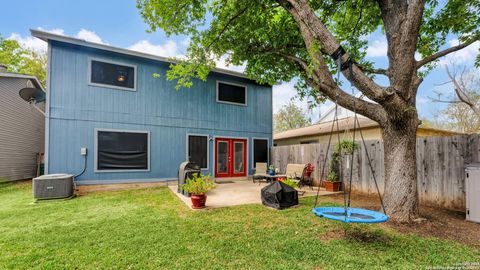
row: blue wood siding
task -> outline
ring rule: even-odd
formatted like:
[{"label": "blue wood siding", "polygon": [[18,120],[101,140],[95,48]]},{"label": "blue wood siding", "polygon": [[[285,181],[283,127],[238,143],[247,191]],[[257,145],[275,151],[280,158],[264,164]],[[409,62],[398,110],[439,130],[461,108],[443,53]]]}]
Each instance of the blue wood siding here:
[{"label": "blue wood siding", "polygon": [[[86,172],[76,180],[133,180],[176,178],[179,164],[186,159],[186,133],[207,134],[211,136],[242,137],[248,138],[248,150],[249,170],[252,162],[251,144],[254,137],[266,137],[272,143],[272,96],[271,87],[258,85],[249,80],[213,72],[206,81],[195,80],[192,88],[188,89],[175,90],[175,82],[166,80],[167,63],[51,41],[50,70],[50,105],[48,168],[49,173],[65,172],[75,174],[83,170],[83,158],[80,154],[80,147],[87,147],[88,151]],[[94,172],[94,133],[96,128],[103,128],[125,130],[150,130],[151,144],[150,172],[124,172],[102,173]],[[90,58],[103,59],[137,66],[137,91],[128,91],[88,85],[88,62]],[[247,107],[216,102],[216,80],[247,85]],[[213,141],[209,141],[209,169],[213,173]],[[154,73],[160,74],[160,78],[153,78]]]}]

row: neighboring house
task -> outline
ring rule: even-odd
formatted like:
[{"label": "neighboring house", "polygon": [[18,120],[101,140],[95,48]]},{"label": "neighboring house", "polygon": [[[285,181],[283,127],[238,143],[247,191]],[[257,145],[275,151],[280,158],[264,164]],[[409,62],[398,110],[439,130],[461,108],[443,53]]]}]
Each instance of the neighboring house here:
[{"label": "neighboring house", "polygon": [[45,123],[43,115],[19,96],[19,90],[28,87],[43,89],[41,84],[36,77],[26,75],[7,72],[5,66],[0,65],[0,182],[27,179],[36,176],[36,164],[37,154],[44,152],[44,129]]},{"label": "neighboring house", "polygon": [[[335,113],[334,107],[328,110],[322,118],[321,116],[319,123],[311,126],[295,129],[285,131],[274,134],[274,145],[280,146],[284,145],[318,143],[328,143],[332,127],[332,123]],[[339,117],[338,124],[338,133],[337,130],[337,126],[335,123],[332,139],[332,143],[336,143],[340,136],[340,140],[345,139],[352,139],[354,124],[354,113],[340,106],[338,112]],[[382,140],[381,129],[378,123],[359,114],[358,118],[363,136],[365,140]],[[417,131],[417,137],[438,136],[449,136],[459,134],[461,133],[438,129],[433,128],[419,127]],[[361,140],[360,135],[357,127],[356,139]]]},{"label": "neighboring house", "polygon": [[216,177],[243,177],[252,173],[255,162],[267,162],[269,147],[272,143],[272,87],[258,84],[241,73],[216,69],[209,75],[206,81],[194,79],[192,88],[175,90],[176,81],[167,81],[166,73],[172,60],[139,52],[89,42],[82,40],[35,30],[31,30],[33,36],[48,42],[48,68],[46,114],[46,169],[48,173],[63,173],[80,174],[76,179],[78,184],[95,184],[176,180],[180,163],[188,159],[199,164],[204,172]]}]

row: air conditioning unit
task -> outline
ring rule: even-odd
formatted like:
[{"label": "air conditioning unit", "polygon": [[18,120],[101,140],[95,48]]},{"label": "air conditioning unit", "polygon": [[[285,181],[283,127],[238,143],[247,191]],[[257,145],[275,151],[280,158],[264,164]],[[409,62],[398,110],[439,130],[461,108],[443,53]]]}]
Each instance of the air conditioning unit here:
[{"label": "air conditioning unit", "polygon": [[466,218],[467,220],[480,223],[480,164],[471,164],[466,166],[466,210]]},{"label": "air conditioning unit", "polygon": [[35,200],[48,199],[55,199],[72,197],[74,194],[74,176],[69,174],[48,174],[33,179],[33,196]]}]

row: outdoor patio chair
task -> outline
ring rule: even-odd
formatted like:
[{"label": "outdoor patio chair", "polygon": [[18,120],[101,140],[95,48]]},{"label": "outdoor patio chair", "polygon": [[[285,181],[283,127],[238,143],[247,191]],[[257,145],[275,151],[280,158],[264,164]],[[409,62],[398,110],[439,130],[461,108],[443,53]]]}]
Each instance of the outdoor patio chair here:
[{"label": "outdoor patio chair", "polygon": [[252,177],[253,183],[257,182],[255,181],[260,181],[264,180],[266,181],[265,175],[267,172],[267,163],[265,163],[257,162],[256,165],[255,172]]},{"label": "outdoor patio chair", "polygon": [[302,180],[305,172],[306,164],[287,164],[285,173],[286,177],[291,179],[295,182],[300,186],[304,185]]}]

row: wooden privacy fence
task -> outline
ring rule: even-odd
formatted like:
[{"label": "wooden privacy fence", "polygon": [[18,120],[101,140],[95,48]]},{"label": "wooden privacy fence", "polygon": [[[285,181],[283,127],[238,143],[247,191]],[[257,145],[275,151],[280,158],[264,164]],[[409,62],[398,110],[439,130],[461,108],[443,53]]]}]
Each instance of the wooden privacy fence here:
[{"label": "wooden privacy fence", "polygon": [[[479,162],[480,158],[480,135],[459,135],[446,137],[426,137],[417,139],[417,183],[420,203],[456,210],[465,211],[465,168],[467,164]],[[327,147],[327,144],[302,144],[300,145],[276,146],[271,148],[271,163],[277,167],[283,172],[288,163],[310,163],[315,166],[314,179],[319,181]],[[374,182],[363,145],[359,142],[360,149],[355,152],[353,167],[352,190],[362,193],[376,193]],[[374,141],[366,141],[366,149],[369,153],[381,193],[383,194],[385,178],[384,168],[383,141],[376,140]],[[345,157],[342,163],[346,182],[348,180],[349,160]],[[324,175],[324,180],[329,171],[330,156],[334,146],[331,146]]]}]

